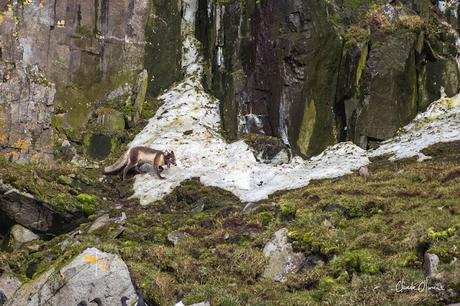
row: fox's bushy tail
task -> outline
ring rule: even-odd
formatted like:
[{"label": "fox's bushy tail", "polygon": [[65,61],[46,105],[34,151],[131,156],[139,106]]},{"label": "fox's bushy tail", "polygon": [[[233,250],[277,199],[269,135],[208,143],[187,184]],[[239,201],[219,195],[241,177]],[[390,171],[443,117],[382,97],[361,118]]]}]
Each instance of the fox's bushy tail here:
[{"label": "fox's bushy tail", "polygon": [[116,172],[122,169],[128,162],[129,150],[123,155],[112,165],[104,168],[104,173],[107,174]]}]

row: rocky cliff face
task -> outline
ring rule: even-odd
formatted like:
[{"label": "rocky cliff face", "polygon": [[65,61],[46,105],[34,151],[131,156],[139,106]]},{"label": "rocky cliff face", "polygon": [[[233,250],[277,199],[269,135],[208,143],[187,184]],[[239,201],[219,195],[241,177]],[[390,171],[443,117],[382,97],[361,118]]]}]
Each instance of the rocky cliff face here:
[{"label": "rocky cliff face", "polygon": [[[99,158],[98,152],[108,148],[92,148],[95,134],[88,132],[93,123],[112,139],[132,125],[142,110],[148,79],[142,69],[147,68],[152,80],[161,80],[150,86],[152,93],[166,87],[176,79],[177,70],[178,47],[173,43],[180,39],[180,29],[172,26],[175,19],[169,16],[179,16],[180,6],[178,1],[143,1],[125,0],[109,1],[101,0],[93,1],[79,0],[59,1],[9,1],[0,7],[0,59],[1,63],[0,132],[0,143],[3,151],[7,151],[16,160],[20,159],[27,160],[33,157],[53,159],[53,145],[67,139],[75,143],[85,143],[84,152]],[[172,41],[152,58],[153,50],[158,50],[160,39],[166,33]],[[158,68],[157,63],[166,59],[171,72],[165,77],[165,68]],[[158,32],[164,22],[166,31]],[[108,144],[110,154],[112,143],[109,139]]]},{"label": "rocky cliff face", "polygon": [[[406,124],[420,111],[426,109],[427,105],[440,97],[442,88],[449,97],[458,92],[458,68],[455,60],[458,51],[450,46],[455,46],[455,36],[450,25],[441,20],[440,11],[428,1],[410,1],[388,4],[384,1],[277,1],[232,1],[212,6],[211,2],[201,5],[214,7],[199,25],[202,40],[207,47],[211,69],[209,85],[221,95],[224,127],[230,137],[235,138],[246,133],[261,133],[280,137],[291,145],[297,153],[308,156],[319,153],[327,146],[338,141],[351,140],[365,148],[393,136],[398,128]],[[443,9],[454,27],[458,27],[453,8]]]},{"label": "rocky cliff face", "polygon": [[[339,141],[351,140],[365,149],[393,136],[397,130],[444,93],[451,96],[458,92],[459,74],[457,60],[460,40],[456,31],[459,26],[456,1],[439,1],[409,0],[391,3],[387,1],[277,1],[273,0],[221,1],[199,0],[197,13],[196,34],[204,46],[203,52],[208,62],[205,83],[220,99],[223,129],[229,139],[236,139],[249,132],[279,137],[301,155],[310,156]],[[138,124],[144,110],[155,106],[155,97],[181,77],[181,1],[86,0],[48,1],[11,1],[1,6],[0,21],[1,60],[0,139],[1,148],[15,160],[52,159],[63,142],[70,141],[78,153],[97,159],[104,159],[120,144],[126,142],[126,134]],[[73,158],[59,154],[58,158]]]}]

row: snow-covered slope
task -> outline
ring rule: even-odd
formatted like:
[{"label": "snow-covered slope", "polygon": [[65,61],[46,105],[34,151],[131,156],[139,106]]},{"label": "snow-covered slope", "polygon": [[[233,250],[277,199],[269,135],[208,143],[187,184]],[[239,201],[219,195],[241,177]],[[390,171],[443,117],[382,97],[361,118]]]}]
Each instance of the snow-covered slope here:
[{"label": "snow-covered slope", "polygon": [[331,147],[319,155],[308,160],[304,160],[298,157],[293,158],[289,164],[273,165],[257,162],[253,154],[245,143],[241,141],[229,144],[218,133],[220,126],[219,101],[205,92],[201,82],[203,66],[199,53],[199,43],[194,36],[194,18],[197,7],[197,0],[185,0],[184,5],[184,14],[182,24],[182,32],[184,40],[182,65],[185,72],[184,80],[159,97],[164,103],[142,132],[137,135],[129,146],[145,145],[158,149],[169,149],[175,152],[178,166],[165,171],[164,175],[167,179],[161,180],[150,174],[137,175],[134,184],[134,196],[140,199],[141,204],[145,205],[160,199],[183,181],[198,176],[203,184],[219,187],[232,192],[243,201],[251,202],[266,198],[275,191],[293,189],[308,185],[311,180],[343,176],[369,163],[369,157],[395,153],[394,159],[412,156],[422,156],[420,150],[435,142],[460,139],[460,96],[450,100],[441,100],[433,104],[427,112],[418,116],[414,122],[404,128],[401,135],[387,142],[380,148],[370,153],[350,143],[341,143]]}]

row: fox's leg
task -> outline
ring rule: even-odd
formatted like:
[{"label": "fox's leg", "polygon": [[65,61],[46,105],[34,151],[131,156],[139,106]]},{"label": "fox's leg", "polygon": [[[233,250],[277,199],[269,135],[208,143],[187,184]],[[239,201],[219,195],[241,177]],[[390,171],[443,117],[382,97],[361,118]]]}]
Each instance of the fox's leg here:
[{"label": "fox's leg", "polygon": [[160,179],[164,179],[166,178],[161,176],[162,168],[160,167],[154,167],[155,172]]},{"label": "fox's leg", "polygon": [[123,171],[123,180],[127,179],[126,178],[126,176],[129,170],[135,166],[133,165],[135,164],[131,163],[131,161],[128,161],[128,162]]}]

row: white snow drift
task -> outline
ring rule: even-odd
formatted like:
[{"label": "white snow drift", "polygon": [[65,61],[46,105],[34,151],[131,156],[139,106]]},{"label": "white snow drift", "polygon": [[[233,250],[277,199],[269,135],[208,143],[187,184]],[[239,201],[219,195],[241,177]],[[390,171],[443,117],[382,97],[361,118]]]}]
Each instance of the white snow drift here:
[{"label": "white snow drift", "polygon": [[142,132],[137,135],[129,147],[143,145],[159,149],[173,149],[176,155],[178,166],[164,171],[165,180],[160,180],[150,174],[137,175],[134,184],[134,196],[140,199],[141,204],[145,205],[160,199],[183,181],[193,177],[199,177],[202,183],[206,185],[219,187],[232,192],[245,202],[257,201],[266,198],[275,191],[293,189],[308,185],[311,180],[343,176],[369,163],[369,158],[386,154],[394,154],[394,159],[416,156],[424,158],[420,151],[433,143],[456,140],[460,140],[460,95],[450,99],[442,99],[431,106],[428,111],[418,116],[414,122],[403,128],[399,136],[386,142],[377,150],[368,152],[350,143],[341,143],[329,148],[319,155],[307,161],[295,156],[289,163],[278,165],[259,163],[250,149],[242,140],[228,145],[218,132],[220,127],[219,101],[205,92],[201,82],[203,66],[199,53],[199,43],[194,36],[194,18],[197,7],[197,0],[187,0],[183,2],[184,10],[182,29],[184,40],[182,65],[185,72],[185,79],[158,98],[164,103]]}]

